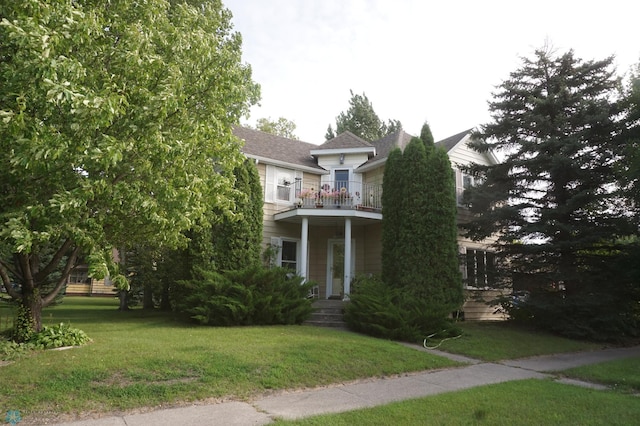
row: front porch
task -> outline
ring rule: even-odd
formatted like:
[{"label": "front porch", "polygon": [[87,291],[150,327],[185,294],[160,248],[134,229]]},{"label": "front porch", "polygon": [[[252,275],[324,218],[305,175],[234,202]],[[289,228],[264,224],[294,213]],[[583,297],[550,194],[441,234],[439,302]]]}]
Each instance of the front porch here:
[{"label": "front porch", "polygon": [[[296,189],[297,196],[293,205],[282,206],[274,212],[273,218],[278,228],[283,231],[280,245],[285,247],[287,238],[297,241],[296,271],[305,278],[319,283],[319,299],[349,299],[351,281],[356,273],[379,273],[380,243],[382,216],[380,201],[381,189],[373,185],[351,182],[342,182],[334,184],[359,190],[350,192],[345,190],[333,191]],[[368,202],[363,202],[360,190],[368,191],[371,195]]]}]

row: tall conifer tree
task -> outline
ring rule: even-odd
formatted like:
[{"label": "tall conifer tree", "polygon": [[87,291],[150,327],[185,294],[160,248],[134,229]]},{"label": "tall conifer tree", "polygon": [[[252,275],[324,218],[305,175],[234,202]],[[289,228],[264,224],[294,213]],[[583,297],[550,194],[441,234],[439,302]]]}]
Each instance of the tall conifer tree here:
[{"label": "tall conifer tree", "polygon": [[623,152],[620,135],[625,126],[618,100],[620,83],[612,68],[612,58],[596,61],[585,61],[575,58],[572,51],[558,56],[546,50],[537,50],[532,59],[525,58],[520,68],[510,74],[510,78],[501,84],[489,105],[493,120],[477,134],[479,141],[473,145],[482,153],[491,149],[505,153],[505,161],[493,166],[472,165],[467,171],[484,178],[484,182],[471,191],[471,210],[479,216],[468,225],[469,235],[477,239],[497,235],[496,251],[499,257],[508,260],[497,264],[505,276],[530,291],[529,305],[533,320],[545,327],[574,336],[602,337],[604,328],[611,334],[613,324],[619,321],[617,293],[625,284],[620,271],[611,271],[606,266],[612,255],[620,249],[619,238],[637,231],[629,219],[616,178]]},{"label": "tall conifer tree", "polygon": [[402,220],[402,202],[404,195],[403,189],[404,185],[402,177],[402,152],[399,148],[395,148],[390,153],[385,165],[382,200],[383,212],[382,235],[382,273],[383,281],[388,285],[394,287],[399,285],[398,260],[398,245],[400,241],[399,228]]}]

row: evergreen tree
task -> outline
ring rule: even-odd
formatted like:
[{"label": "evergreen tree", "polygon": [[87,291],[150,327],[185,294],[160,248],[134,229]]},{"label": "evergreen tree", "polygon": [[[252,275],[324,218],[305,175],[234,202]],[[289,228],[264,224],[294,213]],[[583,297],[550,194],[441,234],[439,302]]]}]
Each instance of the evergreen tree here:
[{"label": "evergreen tree", "polygon": [[431,153],[428,158],[428,180],[424,186],[428,203],[428,209],[424,215],[429,231],[426,236],[424,243],[429,249],[429,257],[424,261],[428,264],[424,266],[425,282],[428,288],[428,298],[431,303],[440,308],[443,315],[447,315],[461,306],[463,302],[462,277],[459,264],[457,238],[458,234],[457,219],[457,204],[455,188],[455,177],[446,151],[441,148],[432,148]]},{"label": "evergreen tree", "polygon": [[618,100],[619,81],[612,70],[612,58],[596,61],[585,61],[575,58],[572,51],[559,56],[539,49],[532,59],[523,58],[523,64],[502,84],[489,105],[493,120],[476,135],[479,141],[473,146],[482,153],[491,149],[504,152],[505,162],[491,166],[471,165],[467,170],[485,180],[471,192],[471,210],[479,216],[467,226],[469,235],[476,239],[497,236],[496,249],[501,261],[497,266],[515,286],[524,285],[531,293],[528,305],[537,324],[574,336],[604,337],[601,332],[609,326],[598,322],[616,308],[616,292],[624,286],[622,277],[616,273],[602,280],[603,265],[621,246],[618,237],[636,232],[627,214],[616,175],[623,151],[620,136],[625,125]]},{"label": "evergreen tree", "polygon": [[355,94],[351,91],[351,98],[349,102],[350,106],[346,112],[341,112],[336,118],[336,131],[329,125],[325,138],[329,140],[345,131],[349,131],[359,137],[367,141],[374,141],[402,128],[402,124],[397,120],[389,120],[388,124],[384,123],[375,112],[372,104],[364,93],[361,95]]},{"label": "evergreen tree", "polygon": [[428,155],[425,146],[419,138],[414,137],[406,147],[402,156],[400,178],[402,194],[398,227],[398,240],[396,258],[398,274],[398,285],[415,297],[424,298],[428,296],[424,272],[425,261],[429,258],[429,248],[426,243],[430,231],[428,219],[425,215],[428,211],[430,201],[425,183],[429,181]]},{"label": "evergreen tree", "polygon": [[390,153],[385,164],[383,183],[382,204],[383,221],[382,222],[382,273],[383,281],[391,286],[398,286],[398,280],[399,276],[398,269],[398,245],[400,241],[399,232],[399,227],[402,220],[402,209],[403,189],[404,185],[402,179],[402,152],[399,148],[395,148]]},{"label": "evergreen tree", "polygon": [[410,294],[426,303],[434,321],[445,318],[449,313],[460,306],[463,300],[461,276],[458,263],[455,186],[452,169],[446,152],[431,145],[425,146],[423,139],[413,138],[405,150],[402,163],[403,185],[402,213],[399,228],[399,246],[397,263],[400,277],[400,286]]},{"label": "evergreen tree", "polygon": [[238,270],[250,266],[260,265],[260,257],[262,236],[263,214],[263,201],[259,175],[255,164],[248,160],[234,170],[236,194],[234,216],[228,215],[212,226],[212,261],[214,269],[219,271]]},{"label": "evergreen tree", "polygon": [[430,146],[434,146],[435,144],[434,138],[431,131],[429,124],[425,121],[421,130],[420,138],[427,147]]}]

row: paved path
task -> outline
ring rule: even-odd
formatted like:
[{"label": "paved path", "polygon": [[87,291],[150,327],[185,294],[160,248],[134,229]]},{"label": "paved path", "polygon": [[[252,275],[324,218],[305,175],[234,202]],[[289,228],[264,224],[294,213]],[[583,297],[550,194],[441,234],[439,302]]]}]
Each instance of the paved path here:
[{"label": "paved path", "polygon": [[[397,401],[416,398],[478,386],[522,379],[552,377],[552,372],[583,365],[631,357],[640,356],[640,346],[635,347],[610,349],[586,352],[535,357],[524,359],[503,361],[498,363],[483,362],[438,351],[429,352],[471,364],[467,366],[436,371],[429,371],[393,378],[365,380],[354,384],[338,385],[312,390],[284,392],[260,398],[249,403],[235,401],[209,405],[196,405],[178,408],[156,410],[148,413],[117,416],[60,424],[70,426],[173,426],[177,424],[186,426],[223,425],[262,425],[270,423],[274,418],[294,419],[320,414],[341,412],[370,407]],[[591,384],[566,379],[562,382],[584,386],[598,387]],[[426,350],[418,346],[410,345],[416,349]]]}]

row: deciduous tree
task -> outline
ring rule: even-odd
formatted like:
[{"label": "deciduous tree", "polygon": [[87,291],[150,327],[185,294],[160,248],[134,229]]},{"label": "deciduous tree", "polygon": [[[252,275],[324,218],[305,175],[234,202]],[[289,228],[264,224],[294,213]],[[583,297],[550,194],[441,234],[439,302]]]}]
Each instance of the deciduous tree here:
[{"label": "deciduous tree", "polygon": [[275,135],[280,136],[291,139],[298,139],[294,132],[297,126],[294,122],[287,119],[283,117],[279,117],[277,120],[273,120],[269,117],[270,118],[261,118],[257,120],[255,128],[257,130]]},{"label": "deciduous tree", "polygon": [[[0,81],[0,221],[0,274],[6,291],[20,302],[26,326],[38,331],[41,326],[41,311],[58,293],[81,254],[90,261],[93,276],[104,274],[111,261],[111,247],[124,247],[143,241],[154,241],[159,245],[175,246],[184,240],[182,233],[202,217],[212,199],[222,211],[231,205],[231,181],[224,176],[242,161],[238,143],[230,130],[257,100],[258,88],[252,81],[250,67],[241,63],[241,35],[232,31],[231,15],[218,0],[197,2],[149,0],[145,2],[96,0],[88,2],[26,0],[21,2],[3,2],[0,6]],[[62,271],[52,291],[42,292],[43,286],[54,270]]]}]

